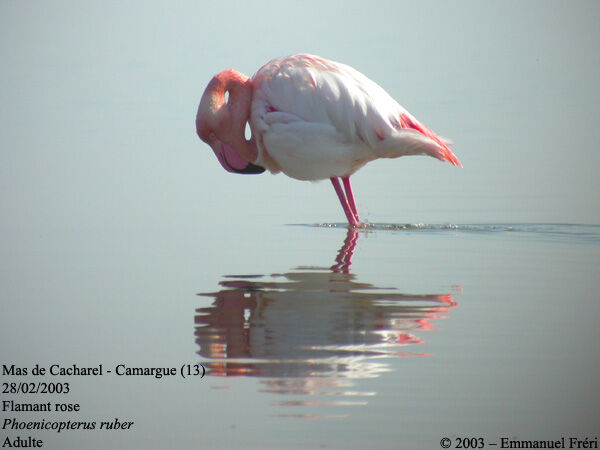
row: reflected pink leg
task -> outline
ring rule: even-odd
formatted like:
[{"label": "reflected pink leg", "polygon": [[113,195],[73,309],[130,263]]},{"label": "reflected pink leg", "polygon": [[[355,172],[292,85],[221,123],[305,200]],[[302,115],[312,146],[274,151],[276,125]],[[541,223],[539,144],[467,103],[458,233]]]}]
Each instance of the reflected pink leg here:
[{"label": "reflected pink leg", "polygon": [[350,207],[340,184],[339,179],[335,177],[331,177],[330,179],[337,194],[348,221],[352,227],[358,227],[358,222],[355,217]]},{"label": "reflected pink leg", "polygon": [[353,213],[357,223],[360,221],[355,202],[349,177],[342,177],[342,182],[343,180],[344,187],[349,205]]},{"label": "reflected pink leg", "polygon": [[343,245],[340,249],[337,256],[335,260],[337,262],[330,269],[335,273],[350,273],[349,269],[352,262],[351,261],[356,245],[358,238],[358,231],[354,227],[349,227],[347,231],[347,235]]}]

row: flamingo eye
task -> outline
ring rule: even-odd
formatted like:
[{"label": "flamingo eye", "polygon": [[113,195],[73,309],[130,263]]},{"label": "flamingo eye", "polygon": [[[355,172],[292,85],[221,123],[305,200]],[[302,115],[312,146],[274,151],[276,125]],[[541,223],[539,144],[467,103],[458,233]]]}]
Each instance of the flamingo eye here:
[{"label": "flamingo eye", "polygon": [[216,136],[214,132],[210,132],[209,137],[208,135],[209,139],[209,140],[213,140],[217,137]]}]

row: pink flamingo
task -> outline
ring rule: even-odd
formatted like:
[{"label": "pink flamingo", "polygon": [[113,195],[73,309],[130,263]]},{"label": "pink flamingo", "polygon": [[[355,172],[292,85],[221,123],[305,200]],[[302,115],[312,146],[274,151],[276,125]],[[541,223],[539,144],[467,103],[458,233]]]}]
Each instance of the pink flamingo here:
[{"label": "pink flamingo", "polygon": [[[263,173],[266,167],[271,173],[282,172],[295,179],[304,180],[330,179],[351,227],[359,227],[359,217],[349,177],[366,163],[379,158],[393,158],[409,155],[425,154],[461,167],[460,162],[448,147],[452,142],[438,136],[412,116],[378,85],[362,74],[349,66],[308,54],[298,54],[272,60],[262,67],[252,78],[231,69],[219,73],[210,81],[201,99],[196,119],[197,133],[202,140],[211,146],[221,164],[227,171],[235,173]],[[246,137],[247,123],[251,131],[251,138]]]}]

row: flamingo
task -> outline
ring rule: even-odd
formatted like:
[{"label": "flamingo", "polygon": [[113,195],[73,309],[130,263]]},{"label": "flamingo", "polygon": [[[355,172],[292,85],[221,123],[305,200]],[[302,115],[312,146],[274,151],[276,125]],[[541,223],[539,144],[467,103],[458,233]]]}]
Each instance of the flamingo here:
[{"label": "flamingo", "polygon": [[[274,174],[281,172],[294,179],[315,181],[330,178],[349,224],[353,229],[361,225],[349,177],[367,163],[379,158],[396,158],[402,156],[424,154],[463,167],[449,148],[450,141],[435,134],[400,105],[381,87],[361,73],[349,66],[310,54],[296,54],[269,61],[251,78],[230,68],[214,76],[203,93],[196,117],[197,136],[211,147],[224,169],[232,173],[257,174],[268,170]],[[252,134],[246,138],[247,123]]]}]

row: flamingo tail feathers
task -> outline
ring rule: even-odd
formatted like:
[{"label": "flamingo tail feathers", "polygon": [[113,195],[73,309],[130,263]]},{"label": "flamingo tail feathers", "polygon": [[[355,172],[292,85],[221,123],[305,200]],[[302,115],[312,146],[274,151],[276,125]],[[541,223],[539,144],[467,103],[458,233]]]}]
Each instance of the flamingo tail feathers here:
[{"label": "flamingo tail feathers", "polygon": [[423,151],[430,156],[434,157],[442,161],[446,161],[456,166],[462,167],[462,165],[457,158],[449,148],[452,143],[453,142],[449,139],[437,136],[435,133],[409,114],[405,113],[400,115],[400,125],[403,130],[414,130],[433,141],[436,145],[423,145]]}]

